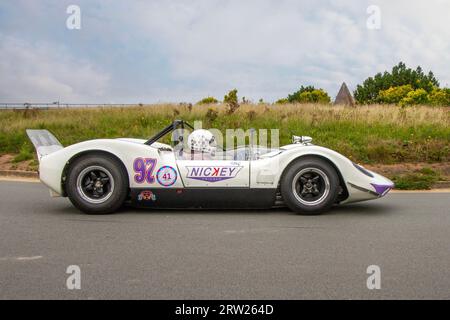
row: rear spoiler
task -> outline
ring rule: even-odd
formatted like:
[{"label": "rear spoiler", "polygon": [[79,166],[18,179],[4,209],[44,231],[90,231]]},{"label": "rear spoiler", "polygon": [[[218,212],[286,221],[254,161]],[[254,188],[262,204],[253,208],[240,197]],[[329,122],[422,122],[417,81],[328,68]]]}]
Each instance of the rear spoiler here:
[{"label": "rear spoiler", "polygon": [[57,151],[63,149],[63,147],[53,134],[46,130],[37,130],[27,129],[26,132],[29,138],[35,147],[38,158],[39,161],[42,157]]}]

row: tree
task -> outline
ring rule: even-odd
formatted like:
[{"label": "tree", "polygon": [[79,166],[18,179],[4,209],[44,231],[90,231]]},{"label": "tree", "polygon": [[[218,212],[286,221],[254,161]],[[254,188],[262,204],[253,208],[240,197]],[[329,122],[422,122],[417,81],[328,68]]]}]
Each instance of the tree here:
[{"label": "tree", "polygon": [[234,90],[229,91],[229,93],[224,96],[224,98],[223,102],[227,104],[228,106],[228,108],[227,113],[230,114],[234,113],[239,107],[241,105],[239,105],[237,93],[239,91],[236,89],[232,89]]},{"label": "tree", "polygon": [[415,70],[406,67],[405,63],[401,62],[392,68],[391,72],[385,71],[383,74],[379,73],[372,77],[367,78],[362,85],[358,85],[354,93],[354,96],[357,102],[361,104],[365,104],[374,103],[378,101],[380,91],[386,90],[392,87],[397,87],[406,85],[410,85],[414,90],[423,89],[428,93],[432,91],[434,87],[439,87],[439,83],[431,71],[427,74],[425,74],[419,65]]},{"label": "tree", "polygon": [[326,91],[322,89],[315,89],[314,86],[301,86],[300,89],[292,94],[288,95],[287,101],[290,103],[330,103],[331,99]]},{"label": "tree", "polygon": [[307,86],[305,87],[302,85],[299,90],[293,93],[294,94],[289,94],[287,99],[290,103],[299,102],[301,93],[310,92],[316,89],[312,86]]}]

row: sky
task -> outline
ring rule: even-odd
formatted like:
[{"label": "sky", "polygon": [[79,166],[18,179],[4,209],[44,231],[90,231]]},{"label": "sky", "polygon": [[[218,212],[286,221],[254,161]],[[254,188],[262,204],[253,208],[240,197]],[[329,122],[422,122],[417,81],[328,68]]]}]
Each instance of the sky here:
[{"label": "sky", "polygon": [[[269,102],[285,97],[303,85],[312,85],[327,90],[333,99],[344,80],[352,91],[368,77],[391,68],[401,61],[414,68],[419,65],[426,71],[432,70],[443,86],[450,85],[450,29],[448,20],[450,0],[411,1],[401,0],[309,0],[193,0],[189,1],[139,0],[1,0],[0,5],[0,102],[121,103],[195,102],[206,96],[214,96],[220,100],[230,89],[239,89],[239,96],[255,101],[262,99]],[[67,29],[67,21],[72,16],[66,12],[69,5],[77,5],[81,9],[79,29]],[[375,12],[373,6],[380,10]]]}]

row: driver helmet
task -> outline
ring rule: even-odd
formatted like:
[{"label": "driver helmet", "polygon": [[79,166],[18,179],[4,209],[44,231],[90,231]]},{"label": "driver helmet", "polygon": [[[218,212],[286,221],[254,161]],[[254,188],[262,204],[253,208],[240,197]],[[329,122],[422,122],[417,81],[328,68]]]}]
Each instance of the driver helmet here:
[{"label": "driver helmet", "polygon": [[202,129],[198,129],[193,131],[188,138],[188,146],[190,150],[198,152],[214,154],[216,150],[216,143],[214,135],[210,131]]}]

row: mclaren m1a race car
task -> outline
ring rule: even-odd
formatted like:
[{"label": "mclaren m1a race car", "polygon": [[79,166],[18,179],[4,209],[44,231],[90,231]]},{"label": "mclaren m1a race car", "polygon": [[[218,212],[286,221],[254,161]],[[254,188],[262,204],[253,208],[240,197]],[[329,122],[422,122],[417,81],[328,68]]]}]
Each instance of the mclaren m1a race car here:
[{"label": "mclaren m1a race car", "polygon": [[[75,207],[88,214],[102,214],[113,213],[125,204],[141,207],[158,208],[268,208],[284,206],[299,214],[319,214],[335,205],[380,198],[393,188],[393,183],[385,177],[370,171],[332,150],[311,144],[312,138],[294,136],[292,144],[276,148],[267,148],[251,144],[227,150],[219,150],[210,131],[202,129],[196,130],[186,122],[177,120],[149,140],[133,139],[99,139],[82,142],[64,148],[48,130],[26,130],[36,149],[39,162],[39,178],[49,188],[52,195],[68,197]],[[158,142],[169,134],[173,135],[170,144]]]}]

